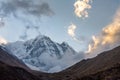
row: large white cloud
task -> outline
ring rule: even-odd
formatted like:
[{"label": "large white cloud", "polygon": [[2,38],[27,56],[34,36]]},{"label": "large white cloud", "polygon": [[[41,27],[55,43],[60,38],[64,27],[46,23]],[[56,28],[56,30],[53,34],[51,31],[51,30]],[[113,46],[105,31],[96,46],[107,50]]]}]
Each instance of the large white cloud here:
[{"label": "large white cloud", "polygon": [[103,29],[99,35],[93,36],[92,41],[89,45],[87,53],[88,52],[90,54],[88,56],[92,55],[90,56],[95,56],[99,53],[104,51],[107,50],[111,49],[119,45],[120,45],[120,8],[116,13],[116,14],[113,20],[110,24],[103,28]]},{"label": "large white cloud", "polygon": [[88,10],[91,9],[91,5],[89,4],[91,0],[77,0],[74,4],[75,9],[74,13],[75,11],[76,16],[81,17],[88,17]]}]

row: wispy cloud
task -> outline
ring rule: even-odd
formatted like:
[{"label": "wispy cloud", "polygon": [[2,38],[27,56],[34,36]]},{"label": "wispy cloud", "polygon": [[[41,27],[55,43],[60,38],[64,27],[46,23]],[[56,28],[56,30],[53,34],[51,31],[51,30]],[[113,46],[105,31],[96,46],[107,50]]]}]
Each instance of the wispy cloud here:
[{"label": "wispy cloud", "polygon": [[76,25],[72,24],[68,27],[68,33],[70,36],[74,38],[75,36]]},{"label": "wispy cloud", "polygon": [[[36,33],[37,31],[39,35],[39,25],[36,24],[39,24],[40,20],[42,16],[50,16],[54,15],[54,13],[52,9],[50,7],[48,3],[42,0],[0,0],[0,16],[3,16],[1,17],[6,18],[7,16],[7,18],[12,16],[13,17],[18,20],[22,21],[25,25],[24,24],[25,28],[25,30],[21,33],[26,33],[20,36],[22,37],[19,38],[24,39],[26,39],[28,37],[27,32],[30,28],[36,30]],[[0,22],[0,26],[3,26],[5,22],[2,20]],[[29,29],[28,27],[29,25]]]},{"label": "wispy cloud", "polygon": [[86,51],[92,55],[92,56],[96,56],[94,55],[97,54],[105,50],[108,50],[114,47],[119,45],[120,43],[120,8],[116,13],[116,14],[113,20],[110,24],[103,28],[103,29],[99,35],[93,36],[92,41],[89,45],[88,51]]},{"label": "wispy cloud", "polygon": [[90,4],[91,0],[77,0],[74,4],[75,9],[74,13],[75,11],[76,16],[81,17],[88,17],[88,10],[91,9],[91,5]]},{"label": "wispy cloud", "polygon": [[84,37],[83,36],[79,36],[79,39],[78,37],[75,33],[75,31],[77,28],[77,26],[76,25],[72,23],[68,28],[67,32],[69,36],[71,36],[73,40],[75,40],[77,42],[81,43],[84,39]]},{"label": "wispy cloud", "polygon": [[4,15],[4,16],[8,16],[12,15],[16,17],[19,16],[18,13],[19,12],[23,13],[25,15],[31,15],[39,18],[43,15],[47,16],[51,16],[53,13],[53,12],[48,4],[49,3],[44,2],[40,0],[35,0],[37,1],[31,0],[1,0],[0,3],[0,13]]},{"label": "wispy cloud", "polygon": [[3,17],[0,17],[0,28],[5,26],[3,25],[5,24],[3,20]]},{"label": "wispy cloud", "polygon": [[0,37],[0,45],[3,44],[7,44],[7,42],[4,38]]}]

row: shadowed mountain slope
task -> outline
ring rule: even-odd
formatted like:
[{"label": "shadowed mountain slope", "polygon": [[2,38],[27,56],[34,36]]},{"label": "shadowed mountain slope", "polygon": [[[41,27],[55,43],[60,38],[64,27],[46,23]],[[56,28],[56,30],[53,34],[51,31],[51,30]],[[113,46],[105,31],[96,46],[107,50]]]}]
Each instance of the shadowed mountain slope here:
[{"label": "shadowed mountain slope", "polygon": [[18,59],[14,56],[8,53],[8,49],[7,51],[4,47],[0,46],[0,80],[42,80],[40,79],[45,80],[43,78],[45,77],[46,79],[46,73],[39,72],[29,69],[22,61]]},{"label": "shadowed mountain slope", "polygon": [[[120,46],[116,48],[115,48],[112,50],[104,52],[100,54],[96,57],[91,59],[83,60],[80,62],[76,64],[65,70],[58,73],[54,73],[52,74],[37,72],[29,70],[31,71],[24,69],[24,65],[18,60],[18,62],[16,62],[16,59],[14,57],[10,58],[9,57],[4,50],[0,48],[0,76],[1,80],[119,80],[120,78]],[[11,63],[13,59],[13,62],[15,59],[15,62]]]},{"label": "shadowed mountain slope", "polygon": [[[85,76],[92,75],[90,74],[95,74],[101,71],[103,71],[103,72],[108,69],[112,69],[110,68],[114,66],[113,65],[120,63],[120,46],[116,48],[115,48],[112,50],[104,52],[100,54],[96,57],[91,59],[83,60],[80,62],[65,70],[59,73],[53,74],[54,75],[53,78],[55,78],[57,80],[76,80],[76,78],[80,78],[79,79]],[[112,70],[111,72],[113,73]],[[85,79],[88,80],[90,79]],[[96,80],[98,80],[97,78]]]}]

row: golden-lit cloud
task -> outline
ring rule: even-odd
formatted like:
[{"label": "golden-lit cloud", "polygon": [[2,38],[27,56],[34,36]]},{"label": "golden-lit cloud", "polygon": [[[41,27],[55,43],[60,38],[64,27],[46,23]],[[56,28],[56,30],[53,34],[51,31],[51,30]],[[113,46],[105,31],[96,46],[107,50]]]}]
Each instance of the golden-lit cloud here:
[{"label": "golden-lit cloud", "polygon": [[3,44],[7,44],[7,42],[4,38],[0,37],[0,45]]},{"label": "golden-lit cloud", "polygon": [[105,50],[108,50],[114,47],[119,45],[120,43],[120,8],[116,13],[116,15],[115,15],[113,20],[110,24],[103,28],[101,33],[99,35],[95,36],[93,36],[92,40],[93,41],[89,44],[87,53],[96,53],[94,54],[99,53]]},{"label": "golden-lit cloud", "polygon": [[82,37],[80,41],[79,38],[78,39],[75,33],[75,31],[77,27],[75,24],[71,24],[68,28],[67,32],[69,36],[71,36],[74,41],[81,43],[83,39]]},{"label": "golden-lit cloud", "polygon": [[71,37],[75,37],[75,33],[76,25],[72,24],[68,27],[68,33]]},{"label": "golden-lit cloud", "polygon": [[88,10],[91,9],[90,1],[92,0],[77,0],[74,4],[74,9],[75,7],[74,14],[75,12],[76,16],[81,17],[88,17]]},{"label": "golden-lit cloud", "polygon": [[[74,9],[75,7],[74,13],[75,13],[77,17],[82,18],[80,17],[84,18],[87,18],[88,16],[88,9],[92,8],[91,7],[90,2],[92,2],[92,0],[77,0],[74,4]],[[81,36],[78,38],[79,37],[75,35],[75,29],[78,27],[74,24],[71,24],[68,28],[68,33],[73,39],[74,40],[81,43],[81,42],[85,41],[84,40],[83,36]]]},{"label": "golden-lit cloud", "polygon": [[78,27],[74,24],[71,24],[68,28],[67,32],[70,37],[72,37],[73,40],[79,43],[83,43],[81,42],[85,41],[85,37],[81,36],[78,37],[75,33],[75,31],[77,28]]}]

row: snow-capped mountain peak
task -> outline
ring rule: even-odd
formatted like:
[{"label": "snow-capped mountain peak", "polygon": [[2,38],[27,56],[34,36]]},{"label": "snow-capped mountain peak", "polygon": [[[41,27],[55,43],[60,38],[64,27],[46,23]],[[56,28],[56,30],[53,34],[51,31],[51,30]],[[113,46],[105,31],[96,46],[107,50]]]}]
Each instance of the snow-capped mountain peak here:
[{"label": "snow-capped mountain peak", "polygon": [[[6,46],[7,50],[8,49],[15,55],[20,59],[22,60],[28,65],[34,66],[38,68],[42,71],[48,72],[53,70],[55,66],[56,67],[57,65],[57,69],[59,65],[59,69],[61,66],[61,70],[67,67],[71,64],[74,64],[73,59],[71,63],[70,61],[71,58],[72,60],[74,55],[78,53],[72,49],[66,42],[64,42],[60,44],[53,41],[48,37],[46,36],[40,35],[38,36],[34,39],[29,40],[24,42],[20,41],[19,41],[12,43],[8,43]],[[70,63],[70,64],[68,64],[68,60]],[[64,62],[62,61],[65,60]]]}]

